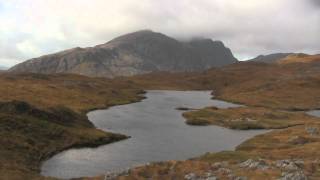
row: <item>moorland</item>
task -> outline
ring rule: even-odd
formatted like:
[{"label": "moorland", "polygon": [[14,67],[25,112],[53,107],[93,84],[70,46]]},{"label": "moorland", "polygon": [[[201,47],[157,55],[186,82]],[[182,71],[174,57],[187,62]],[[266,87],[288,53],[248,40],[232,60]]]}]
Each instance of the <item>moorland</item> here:
[{"label": "moorland", "polygon": [[[180,179],[207,176],[221,178],[275,179],[288,176],[307,177],[311,179],[320,178],[320,160],[314,157],[319,157],[320,139],[319,133],[320,125],[319,119],[303,112],[320,108],[320,55],[311,56],[295,54],[273,63],[249,62],[241,62],[218,68],[214,68],[201,72],[158,72],[128,77],[118,77],[113,79],[85,77],[80,75],[62,74],[2,73],[0,77],[0,97],[1,101],[0,110],[1,135],[0,160],[0,179],[52,179],[39,175],[39,169],[42,162],[58,152],[73,147],[96,146],[128,138],[124,135],[114,134],[95,129],[85,115],[89,110],[107,108],[113,105],[132,103],[143,99],[144,90],[156,89],[185,90],[212,90],[213,98],[221,99],[245,105],[242,107],[224,110],[211,107],[185,113],[186,122],[192,125],[215,125],[238,129],[275,129],[266,134],[257,136],[239,145],[235,151],[208,153],[199,157],[184,161],[173,161],[150,164],[132,169],[117,179]],[[104,175],[90,179],[105,179]]]}]

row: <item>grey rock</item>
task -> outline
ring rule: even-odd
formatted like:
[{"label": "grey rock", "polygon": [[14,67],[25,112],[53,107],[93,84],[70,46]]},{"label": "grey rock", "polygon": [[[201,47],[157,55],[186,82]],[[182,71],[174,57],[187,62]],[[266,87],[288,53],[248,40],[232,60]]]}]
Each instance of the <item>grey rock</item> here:
[{"label": "grey rock", "polygon": [[187,174],[183,177],[187,180],[197,180],[198,178],[198,176],[194,173],[190,173],[188,174]]},{"label": "grey rock", "polygon": [[218,180],[218,178],[214,176],[209,177],[205,178],[205,180]]},{"label": "grey rock", "polygon": [[306,180],[308,179],[306,175],[301,171],[297,171],[295,172],[286,172],[282,173],[282,177],[278,180]]},{"label": "grey rock", "polygon": [[219,168],[216,172],[216,173],[220,173],[226,175],[233,173],[232,172],[232,170],[227,168]]},{"label": "grey rock", "polygon": [[247,180],[249,178],[245,177],[236,177],[232,180]]},{"label": "grey rock", "polygon": [[222,163],[221,162],[217,162],[213,164],[212,167],[215,168],[221,168],[222,167]]},{"label": "grey rock", "polygon": [[107,172],[105,175],[104,179],[107,180],[113,180],[117,178],[119,176],[128,176],[131,170],[129,168],[122,171],[116,172]]},{"label": "grey rock", "polygon": [[304,163],[304,161],[300,160],[279,160],[275,162],[277,167],[282,169],[286,171],[295,171],[299,170],[303,167]]},{"label": "grey rock", "polygon": [[105,175],[104,180],[112,180],[117,179],[115,178],[119,175],[115,173],[109,173]]},{"label": "grey rock", "polygon": [[319,131],[317,127],[306,127],[305,129],[309,135],[314,136],[319,135]]},{"label": "grey rock", "polygon": [[208,173],[205,173],[205,177],[212,177],[214,175],[210,172],[206,172]]},{"label": "grey rock", "polygon": [[252,169],[256,169],[265,170],[270,168],[269,166],[264,160],[260,159],[258,160],[248,159],[248,160],[239,164],[239,167],[244,168]]},{"label": "grey rock", "polygon": [[299,136],[293,136],[295,137],[291,137],[288,141],[288,143],[296,145],[302,145],[308,143],[309,141],[307,138]]},{"label": "grey rock", "polygon": [[214,168],[220,168],[228,166],[230,164],[226,161],[222,161],[224,162],[216,162],[211,166]]}]

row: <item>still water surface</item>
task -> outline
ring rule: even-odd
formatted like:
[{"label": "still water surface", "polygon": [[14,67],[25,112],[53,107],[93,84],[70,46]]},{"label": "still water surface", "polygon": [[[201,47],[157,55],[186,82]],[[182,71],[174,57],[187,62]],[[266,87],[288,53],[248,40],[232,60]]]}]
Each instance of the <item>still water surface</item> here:
[{"label": "still water surface", "polygon": [[42,175],[68,179],[69,178],[84,177],[100,175],[110,171],[118,171],[135,166],[150,162],[170,160],[182,160],[201,155],[207,152],[216,152],[224,150],[232,150],[243,141],[259,134],[267,132],[263,130],[254,130],[246,131],[232,130],[216,126],[209,126],[203,127],[186,125],[182,116],[182,112],[174,109],[181,106],[192,108],[200,108],[208,106],[215,106],[221,108],[237,107],[239,105],[217,100],[212,100],[209,91],[148,91],[146,95],[147,99],[137,103],[112,107],[106,110],[99,110],[88,113],[89,118],[97,128],[108,131],[125,134],[131,136],[132,138],[96,148],[71,149],[58,154],[45,162],[42,167]]},{"label": "still water surface", "polygon": [[320,117],[320,110],[311,110],[313,111],[308,111],[307,114],[317,117]]}]

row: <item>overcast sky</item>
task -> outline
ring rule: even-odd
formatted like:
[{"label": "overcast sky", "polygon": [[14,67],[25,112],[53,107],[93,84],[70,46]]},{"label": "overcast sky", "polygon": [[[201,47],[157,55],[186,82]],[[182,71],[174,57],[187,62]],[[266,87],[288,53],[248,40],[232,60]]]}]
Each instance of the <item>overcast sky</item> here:
[{"label": "overcast sky", "polygon": [[320,0],[189,0],[0,0],[0,66],[9,67],[27,59],[73,47],[86,47],[104,43],[119,35],[142,29],[151,29],[179,39],[186,39],[194,37],[206,37],[223,41],[233,52],[235,56],[241,60],[259,55],[280,52],[301,52],[313,54],[320,53]]}]

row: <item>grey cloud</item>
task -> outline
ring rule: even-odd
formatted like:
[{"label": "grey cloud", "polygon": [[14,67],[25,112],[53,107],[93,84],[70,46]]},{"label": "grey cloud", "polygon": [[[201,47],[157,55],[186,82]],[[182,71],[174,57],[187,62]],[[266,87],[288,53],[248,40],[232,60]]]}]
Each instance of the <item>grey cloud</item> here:
[{"label": "grey cloud", "polygon": [[[56,7],[54,0],[47,0],[45,4],[40,2],[43,0],[32,0],[33,6],[42,11],[30,10],[29,4],[24,4],[21,12],[11,12],[15,14],[34,14],[31,21],[26,21],[18,15],[14,15],[14,19],[22,25],[17,28],[9,29],[4,37],[0,30],[0,63],[3,63],[1,59],[15,59],[22,61],[33,56],[50,53],[77,46],[85,47],[107,42],[117,36],[130,32],[142,29],[151,29],[182,40],[198,37],[207,37],[216,40],[222,40],[238,57],[242,58],[277,52],[293,52],[320,53],[319,41],[320,23],[320,0],[271,0],[267,1],[249,0],[239,1],[227,0],[223,1],[217,0],[178,0],[174,1],[168,0],[159,1],[155,0],[125,0],[111,3],[107,0],[93,0],[88,4],[80,4],[87,2],[74,0],[66,1],[60,1]],[[22,51],[16,46],[25,40],[31,44]],[[39,50],[38,54],[26,53],[31,46]],[[41,17],[48,17],[44,20],[49,23],[43,26],[38,26],[38,22],[44,21]],[[27,29],[26,35],[21,29]]]},{"label": "grey cloud", "polygon": [[318,0],[309,0],[312,4],[312,6],[313,4],[315,8],[320,8],[320,1]]}]

